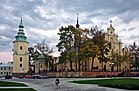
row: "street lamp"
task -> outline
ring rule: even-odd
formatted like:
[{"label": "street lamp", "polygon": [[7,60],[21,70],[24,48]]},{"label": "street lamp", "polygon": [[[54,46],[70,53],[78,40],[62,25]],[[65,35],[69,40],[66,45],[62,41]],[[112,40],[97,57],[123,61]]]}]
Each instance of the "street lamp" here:
[{"label": "street lamp", "polygon": [[110,63],[111,71],[111,78],[112,80],[112,75],[113,67],[114,63]]}]

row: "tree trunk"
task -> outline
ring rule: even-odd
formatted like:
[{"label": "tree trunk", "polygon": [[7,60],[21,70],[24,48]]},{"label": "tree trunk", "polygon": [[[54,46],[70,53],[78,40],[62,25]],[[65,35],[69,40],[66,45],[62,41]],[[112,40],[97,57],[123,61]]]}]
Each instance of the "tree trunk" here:
[{"label": "tree trunk", "polygon": [[91,71],[93,71],[93,70],[94,58],[96,57],[93,57],[92,60],[92,64]]},{"label": "tree trunk", "polygon": [[80,61],[82,60],[78,60],[78,71],[80,71]]},{"label": "tree trunk", "polygon": [[72,71],[72,60],[70,58],[70,71]]}]

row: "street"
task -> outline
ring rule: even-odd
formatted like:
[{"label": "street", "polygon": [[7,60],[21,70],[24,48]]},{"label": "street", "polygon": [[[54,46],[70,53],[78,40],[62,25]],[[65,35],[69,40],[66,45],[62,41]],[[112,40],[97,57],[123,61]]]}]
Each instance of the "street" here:
[{"label": "street", "polygon": [[9,80],[2,79],[0,80],[10,81],[19,82],[27,84],[28,86],[37,90],[38,91],[131,91],[129,90],[124,90],[111,88],[96,86],[98,85],[84,84],[79,84],[71,83],[68,81],[78,80],[82,80],[89,79],[87,80],[92,79],[103,79],[101,78],[58,78],[60,79],[60,83],[57,87],[55,84],[55,80],[56,78],[40,79],[22,79],[14,78],[12,79],[7,79]]}]

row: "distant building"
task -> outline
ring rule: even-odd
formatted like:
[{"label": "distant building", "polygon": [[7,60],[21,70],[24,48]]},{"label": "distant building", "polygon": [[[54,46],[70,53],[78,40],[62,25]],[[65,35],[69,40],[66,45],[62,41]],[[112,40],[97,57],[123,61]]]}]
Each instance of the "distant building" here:
[{"label": "distant building", "polygon": [[7,75],[12,75],[13,68],[13,64],[11,63],[6,63],[8,64],[1,63],[0,66],[0,77]]}]

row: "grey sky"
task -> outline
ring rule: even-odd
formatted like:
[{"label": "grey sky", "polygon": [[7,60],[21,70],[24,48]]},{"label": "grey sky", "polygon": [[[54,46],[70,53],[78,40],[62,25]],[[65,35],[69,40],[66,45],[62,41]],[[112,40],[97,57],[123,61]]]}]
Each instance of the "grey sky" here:
[{"label": "grey sky", "polygon": [[[18,31],[18,26],[20,22],[20,18],[22,17],[23,19],[23,23],[25,27],[25,33],[28,38],[28,42],[29,40],[30,46],[34,46],[36,43],[41,41],[45,39],[45,40],[49,47],[54,49],[56,52],[57,48],[54,46],[58,43],[58,38],[57,34],[59,30],[58,30],[61,26],[74,25],[76,24],[76,14],[79,13],[79,20],[81,28],[90,28],[96,25],[100,28],[98,29],[103,29],[106,31],[107,27],[109,27],[109,21],[111,20],[113,21],[113,25],[116,30],[114,31],[119,35],[119,39],[123,40],[122,41],[124,46],[127,46],[131,44],[135,41],[139,44],[139,0],[0,0],[0,13],[1,11],[0,18],[0,56],[4,56],[6,57],[1,57],[0,61],[12,61],[12,51],[13,45],[12,43],[16,36]],[[2,58],[7,58],[5,59]]]}]

